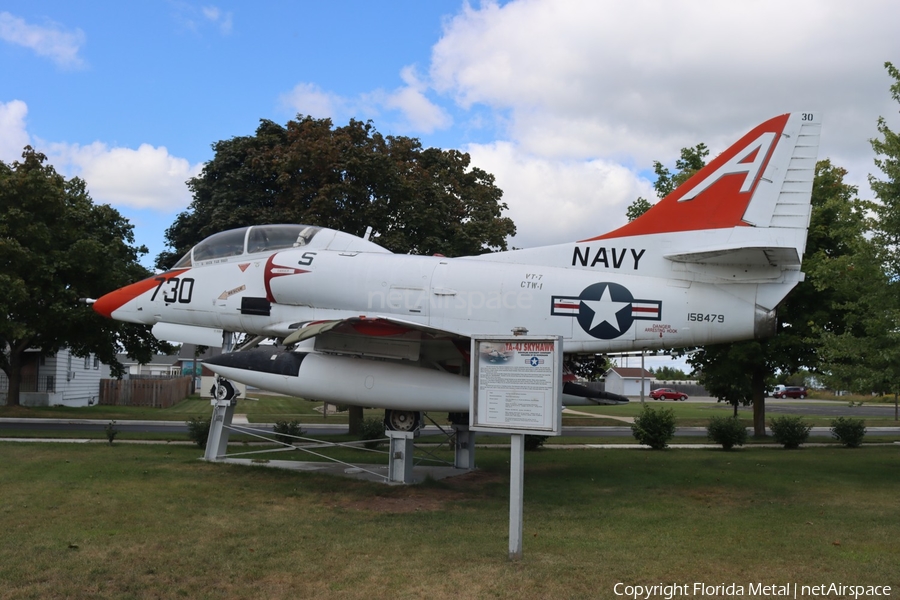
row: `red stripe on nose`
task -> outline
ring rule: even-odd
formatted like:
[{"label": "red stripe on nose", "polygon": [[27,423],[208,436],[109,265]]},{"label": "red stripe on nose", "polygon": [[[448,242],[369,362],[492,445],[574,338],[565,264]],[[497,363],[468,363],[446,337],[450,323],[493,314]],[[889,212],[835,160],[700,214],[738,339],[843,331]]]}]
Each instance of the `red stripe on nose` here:
[{"label": "red stripe on nose", "polygon": [[93,305],[93,309],[98,313],[108,318],[112,318],[111,314],[126,303],[160,284],[157,278],[149,278],[118,289],[103,296],[96,301]]}]

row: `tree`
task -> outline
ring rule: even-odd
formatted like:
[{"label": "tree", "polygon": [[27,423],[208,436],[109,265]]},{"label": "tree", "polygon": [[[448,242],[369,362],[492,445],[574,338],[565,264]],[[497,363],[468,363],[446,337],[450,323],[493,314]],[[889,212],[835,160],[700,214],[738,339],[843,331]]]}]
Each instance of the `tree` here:
[{"label": "tree", "polygon": [[766,380],[775,372],[794,373],[804,366],[818,370],[825,332],[841,333],[848,327],[848,303],[854,301],[856,292],[836,272],[872,251],[872,244],[866,237],[865,204],[856,198],[857,188],[843,182],[847,172],[826,159],[817,162],[812,193],[812,211],[803,268],[807,275],[805,281],[797,285],[779,307],[775,336],[767,339],[708,346],[689,356],[688,363],[701,372],[700,381],[714,397],[734,404],[736,413],[738,404],[753,404],[754,435],[765,436],[765,402]]},{"label": "tree", "polygon": [[662,381],[681,381],[688,380],[691,376],[680,369],[668,366],[662,366],[655,370],[653,369],[649,369],[654,375],[655,379]]},{"label": "tree", "polygon": [[629,223],[639,217],[651,208],[652,204],[647,200],[642,197],[638,197],[626,210],[626,216]]},{"label": "tree", "polygon": [[[821,277],[834,280],[845,289],[843,309],[849,325],[840,330],[827,329],[823,334],[826,379],[836,387],[862,393],[893,393],[895,401],[895,419],[899,419],[898,395],[900,391],[900,247],[900,134],[890,130],[885,119],[880,116],[877,125],[881,138],[870,140],[876,154],[875,163],[886,179],[870,175],[869,183],[878,201],[865,205],[876,217],[869,222],[872,233],[872,243],[867,243],[849,260],[835,262]],[[893,100],[900,102],[900,72],[889,62],[884,64],[894,81],[890,89]]]},{"label": "tree", "polygon": [[571,355],[567,356],[565,367],[569,371],[580,378],[589,381],[595,381],[600,379],[612,365],[607,356],[599,354],[583,354],[579,355]]},{"label": "tree", "polygon": [[[876,154],[875,165],[884,173],[885,179],[878,179],[873,175],[869,175],[869,183],[878,201],[872,207],[877,217],[873,227],[876,240],[884,251],[883,256],[888,273],[892,281],[896,281],[900,275],[900,133],[892,131],[883,117],[878,117],[877,128],[883,138],[870,141]],[[900,104],[900,72],[891,62],[886,62],[885,66],[894,81],[890,88],[892,98]]]},{"label": "tree", "polygon": [[172,265],[177,258],[210,234],[237,227],[274,222],[291,222],[325,226],[362,236],[370,225],[379,244],[394,252],[459,256],[506,249],[506,238],[516,233],[512,220],[500,214],[507,208],[491,174],[471,165],[469,155],[455,150],[423,149],[418,139],[400,136],[383,136],[369,123],[352,120],[344,127],[333,127],[330,119],[299,118],[282,126],[264,119],[253,136],[236,137],[213,144],[215,155],[199,176],[188,181],[194,197],[189,209],[178,216],[165,235],[171,251],[161,254],[156,263],[161,269]]},{"label": "tree", "polygon": [[139,256],[147,251],[145,247],[135,247],[131,224],[109,205],[93,205],[83,181],[77,178],[66,180],[49,165],[43,165],[47,157],[27,146],[20,162],[0,163],[0,291],[0,367],[9,379],[7,405],[19,405],[22,360],[26,350],[37,349],[47,356],[67,346],[77,356],[93,355],[112,367],[114,373],[121,374],[123,366],[115,359],[118,348],[125,348],[132,357],[147,362],[155,350],[165,347],[149,334],[149,328],[121,323],[101,317],[80,299],[100,295],[149,275],[138,262]]}]

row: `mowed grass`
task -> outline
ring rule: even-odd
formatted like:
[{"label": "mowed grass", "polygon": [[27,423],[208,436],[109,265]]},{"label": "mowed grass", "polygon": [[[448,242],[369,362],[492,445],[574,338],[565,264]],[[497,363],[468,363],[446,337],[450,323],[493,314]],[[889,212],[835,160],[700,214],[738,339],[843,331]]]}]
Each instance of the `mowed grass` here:
[{"label": "mowed grass", "polygon": [[[156,408],[118,406],[64,407],[42,407],[0,406],[0,418],[48,418],[108,420],[140,420],[185,421],[193,417],[209,418],[211,411],[209,399],[200,399],[196,394],[166,409]],[[248,398],[239,399],[235,409],[237,414],[245,414],[251,423],[268,423],[295,419],[305,423],[348,423],[348,415],[346,411],[325,416],[321,410],[322,403],[286,396],[250,393]],[[384,410],[366,409],[365,416],[383,418]]]},{"label": "mowed grass", "polygon": [[735,451],[547,450],[526,454],[524,559],[517,563],[508,562],[508,450],[478,450],[478,472],[417,486],[389,486],[315,474],[201,462],[196,447],[4,443],[0,451],[0,598],[517,598],[612,598],[615,583],[705,582],[710,584],[759,582],[813,584],[838,582],[899,587],[900,447],[814,448],[795,451],[759,449]]}]

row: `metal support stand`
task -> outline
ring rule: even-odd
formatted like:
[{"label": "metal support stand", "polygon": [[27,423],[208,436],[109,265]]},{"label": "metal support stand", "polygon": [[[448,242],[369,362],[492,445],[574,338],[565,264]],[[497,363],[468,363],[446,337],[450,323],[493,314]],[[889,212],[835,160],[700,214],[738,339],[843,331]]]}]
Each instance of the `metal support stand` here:
[{"label": "metal support stand", "polygon": [[233,399],[228,399],[218,400],[214,399],[210,402],[213,407],[213,411],[204,459],[208,461],[215,461],[226,455],[228,441],[230,430],[226,428],[231,426],[235,408],[236,401]]},{"label": "metal support stand", "polygon": [[524,487],[524,434],[511,434],[510,479],[510,507],[509,530],[509,561],[517,561],[522,559],[523,551],[523,509]]},{"label": "metal support stand", "polygon": [[454,468],[461,469],[471,470],[475,469],[475,440],[476,432],[470,430],[468,424],[453,424],[455,444],[455,451]]},{"label": "metal support stand", "polygon": [[392,483],[401,483],[406,484],[413,483],[413,441],[416,436],[416,432],[412,431],[404,431],[386,430],[386,434],[390,441],[389,464],[389,481]]}]

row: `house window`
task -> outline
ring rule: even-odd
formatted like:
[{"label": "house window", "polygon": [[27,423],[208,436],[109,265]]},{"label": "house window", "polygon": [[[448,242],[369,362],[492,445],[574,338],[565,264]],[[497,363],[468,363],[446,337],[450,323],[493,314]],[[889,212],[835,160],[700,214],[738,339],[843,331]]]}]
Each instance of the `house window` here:
[{"label": "house window", "polygon": [[84,359],[84,369],[86,370],[90,368],[90,355],[86,355]]},{"label": "house window", "polygon": [[99,370],[100,363],[99,358],[95,356],[93,360],[93,367],[95,370]]}]

